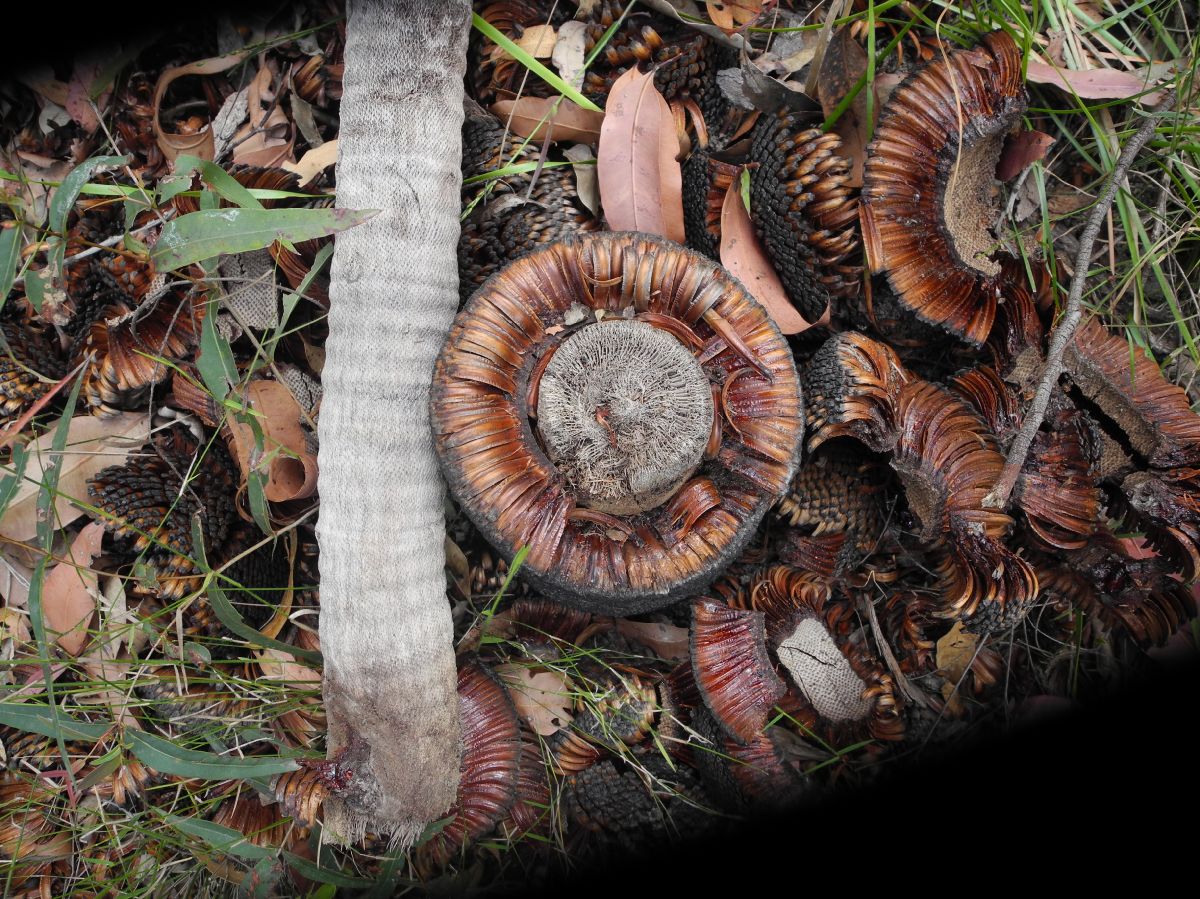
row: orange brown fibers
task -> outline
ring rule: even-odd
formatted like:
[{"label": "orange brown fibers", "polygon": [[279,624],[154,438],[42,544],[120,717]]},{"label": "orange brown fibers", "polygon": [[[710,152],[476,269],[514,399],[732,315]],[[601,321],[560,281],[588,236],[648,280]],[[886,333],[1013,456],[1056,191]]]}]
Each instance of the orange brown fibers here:
[{"label": "orange brown fibers", "polygon": [[927,66],[897,88],[884,111],[865,162],[860,212],[868,265],[874,273],[884,273],[901,302],[921,319],[976,345],[983,344],[991,328],[1004,277],[989,226],[995,214],[991,197],[995,171],[1007,134],[1018,124],[1026,105],[1019,48],[1004,32],[987,34],[979,48],[955,51]]},{"label": "orange brown fibers", "polygon": [[[796,469],[803,427],[799,381],[787,343],[764,310],[726,272],[697,253],[658,238],[625,232],[579,236],[541,249],[511,264],[476,293],[458,317],[435,366],[430,406],[435,442],[450,489],[467,514],[504,556],[511,559],[522,545],[530,547],[521,573],[542,592],[588,610],[623,615],[656,608],[700,591],[739,553],[767,509],[783,495]],[[669,394],[692,406],[703,427],[683,427],[677,405],[662,410],[658,368],[647,377],[617,378],[618,362],[642,356],[621,343],[648,328],[657,341],[675,341],[670,374],[680,378]],[[611,396],[596,395],[582,406],[566,394],[592,390],[591,382],[575,384],[584,355],[592,356],[613,384]],[[648,446],[654,415],[670,415],[688,446]],[[639,468],[646,453],[671,476]],[[712,418],[721,421],[719,448],[711,453]],[[556,368],[556,358],[582,337],[582,344]],[[602,482],[607,477],[625,481],[611,490]],[[593,328],[604,340],[586,337]]]},{"label": "orange brown fibers", "polygon": [[983,424],[964,403],[943,388],[916,379],[903,386],[896,405],[899,434],[891,462],[904,487],[910,510],[920,522],[919,539],[938,548],[942,555],[939,585],[946,617],[960,617],[979,630],[1004,628],[1019,620],[1038,591],[1037,577],[1027,562],[1010,551],[1002,542],[1013,521],[1008,515],[983,507],[983,499],[995,482],[1005,461]]}]

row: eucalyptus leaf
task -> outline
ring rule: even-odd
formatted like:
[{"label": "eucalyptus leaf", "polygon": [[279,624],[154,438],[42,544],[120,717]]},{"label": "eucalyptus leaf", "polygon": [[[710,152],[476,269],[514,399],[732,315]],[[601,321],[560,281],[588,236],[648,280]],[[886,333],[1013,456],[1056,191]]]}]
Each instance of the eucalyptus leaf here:
[{"label": "eucalyptus leaf", "polygon": [[252,860],[274,858],[278,850],[270,847],[261,847],[249,842],[246,836],[237,830],[199,818],[168,814],[164,816],[167,822],[181,832],[200,839],[212,848],[224,853]]},{"label": "eucalyptus leaf", "polygon": [[298,208],[294,209],[219,209],[203,210],[185,215],[166,224],[150,255],[158,271],[169,271],[220,255],[238,253],[264,248],[278,240],[297,242],[332,235],[364,222],[374,216],[378,210],[321,209]]},{"label": "eucalyptus leaf", "polygon": [[103,738],[111,728],[112,724],[82,722],[59,710],[52,709],[48,704],[4,702],[0,704],[0,724],[19,730],[58,739],[87,741],[93,743]]},{"label": "eucalyptus leaf", "polygon": [[300,767],[295,759],[279,757],[231,757],[183,748],[168,740],[145,732],[129,729],[124,736],[132,752],[143,764],[162,774],[214,780],[242,779],[271,776],[296,770]]}]

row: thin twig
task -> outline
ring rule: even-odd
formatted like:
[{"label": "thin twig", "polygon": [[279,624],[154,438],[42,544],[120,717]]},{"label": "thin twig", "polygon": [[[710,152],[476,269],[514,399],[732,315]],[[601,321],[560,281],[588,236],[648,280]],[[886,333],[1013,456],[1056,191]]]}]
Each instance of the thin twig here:
[{"label": "thin twig", "polygon": [[1065,309],[1051,336],[1046,362],[1037,391],[1020,430],[1009,450],[1001,474],[992,490],[982,503],[985,508],[1005,509],[1033,441],[1043,421],[1052,394],[1062,372],[1065,350],[1072,339],[1082,316],[1082,296],[1095,240],[1119,189],[1137,155],[1153,134],[1158,121],[1175,105],[1176,93],[1173,88],[1156,109],[1149,113],[1136,134],[1129,140],[1111,172],[1104,190],[1093,210],[1081,235]]}]

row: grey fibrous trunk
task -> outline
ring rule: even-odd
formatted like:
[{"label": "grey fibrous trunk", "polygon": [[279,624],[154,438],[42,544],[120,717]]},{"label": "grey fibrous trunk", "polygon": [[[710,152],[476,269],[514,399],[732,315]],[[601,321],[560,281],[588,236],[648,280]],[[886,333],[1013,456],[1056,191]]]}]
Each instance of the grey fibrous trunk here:
[{"label": "grey fibrous trunk", "polygon": [[382,210],[371,222],[338,236],[331,271],[329,330],[320,431],[321,638],[329,752],[355,773],[350,787],[325,803],[325,829],[336,840],[356,840],[366,830],[387,834],[404,846],[412,843],[426,823],[443,816],[454,801],[458,778],[460,743],[450,609],[445,596],[443,494],[428,421],[428,390],[434,361],[457,309],[462,90],[470,19],[469,0],[353,0],[349,3],[337,181],[337,206]]}]

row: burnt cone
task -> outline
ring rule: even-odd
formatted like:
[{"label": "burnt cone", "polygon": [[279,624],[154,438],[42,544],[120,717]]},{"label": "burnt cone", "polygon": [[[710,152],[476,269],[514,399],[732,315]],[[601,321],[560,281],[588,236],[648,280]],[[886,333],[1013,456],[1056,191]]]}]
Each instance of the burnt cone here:
[{"label": "burnt cone", "polygon": [[799,382],[787,343],[765,311],[723,270],[693,251],[645,234],[605,233],[556,243],[510,265],[476,293],[457,319],[434,368],[430,413],[439,458],[452,493],[481,532],[509,560],[522,545],[530,548],[520,573],[546,596],[592,611],[620,615],[649,611],[703,590],[738,554],[769,507],[783,494],[795,471],[803,428]]},{"label": "burnt cone", "polygon": [[900,390],[910,377],[895,352],[888,346],[855,332],[844,332],[828,339],[808,363],[804,373],[808,435],[807,444],[810,454],[827,441],[839,437],[852,437],[876,452],[886,452],[895,444],[897,430],[896,405]]},{"label": "burnt cone", "polygon": [[105,468],[88,482],[88,495],[107,531],[126,541],[134,552],[142,553],[144,562],[155,572],[163,598],[177,598],[197,588],[202,580],[198,550],[193,541],[193,516],[199,515],[206,557],[213,566],[222,557],[225,544],[234,533],[238,519],[235,504],[238,477],[236,467],[222,441],[201,442],[183,425],[174,425],[159,432],[124,465]]},{"label": "burnt cone", "polygon": [[779,564],[758,573],[748,588],[750,605],[764,612],[767,622],[768,648],[787,678],[791,713],[810,728],[837,742],[867,735],[880,740],[893,741],[903,739],[904,726],[892,678],[869,650],[857,621],[853,603],[820,584],[812,574]]},{"label": "burnt cone", "polygon": [[993,191],[996,169],[1007,135],[1019,124],[1027,102],[1023,86],[1021,51],[1006,33],[992,32],[973,50],[956,50],[924,67],[897,88],[883,111],[865,162],[861,206],[863,238],[870,271],[884,274],[900,300],[920,321],[939,327],[969,343],[979,346],[987,339],[1006,280],[996,239],[988,229],[995,218]]},{"label": "burnt cone", "polygon": [[[464,184],[462,202],[467,217],[463,220],[458,250],[461,279],[460,290],[463,301],[502,266],[536,249],[575,234],[599,230],[600,224],[578,196],[576,178],[572,167],[564,166],[508,176],[494,186],[489,195],[476,204],[480,184]],[[535,162],[540,158],[536,144],[521,148],[521,140],[505,133],[503,126],[491,116],[468,116],[463,127],[463,179],[485,174],[517,162]]]},{"label": "burnt cone", "polygon": [[510,812],[517,801],[520,768],[523,757],[523,742],[516,711],[505,689],[488,669],[472,659],[461,665],[458,671],[459,714],[463,737],[459,784],[455,802],[448,814],[451,820],[419,850],[419,856],[440,868],[466,844],[491,832]]},{"label": "burnt cone", "polygon": [[861,267],[857,263],[860,245],[857,229],[858,203],[850,186],[850,163],[837,153],[842,139],[812,126],[811,114],[784,110],[775,115],[762,114],[752,133],[750,159],[757,164],[750,174],[750,206],[755,227],[792,302],[806,319],[815,323],[822,315],[832,298],[857,295],[861,282]]},{"label": "burnt cone", "polygon": [[948,617],[959,616],[975,630],[993,630],[1010,626],[1022,617],[1037,594],[1037,578],[1028,564],[1002,543],[1014,521],[1007,514],[983,507],[983,500],[997,480],[1004,462],[992,436],[965,403],[943,388],[916,379],[902,388],[896,405],[900,433],[890,463],[904,487],[909,509],[919,522],[918,538],[941,554],[939,587]]},{"label": "burnt cone", "polygon": [[0,427],[6,426],[10,421],[16,418],[50,389],[55,381],[67,374],[67,364],[58,348],[56,336],[31,321],[20,321],[5,308],[0,322]]},{"label": "burnt cone", "polygon": [[[1053,395],[1043,428],[1038,431],[1021,471],[1014,494],[1017,504],[1025,514],[1028,526],[1038,539],[1053,548],[1074,550],[1083,548],[1096,529],[1100,504],[1100,490],[1091,474],[1082,420],[1065,395],[1060,392]],[[1024,416],[1019,400],[992,367],[984,366],[958,375],[952,382],[952,389],[969,402],[984,419],[998,440],[1000,448],[1006,451],[1021,426]]]},{"label": "burnt cone", "polygon": [[789,524],[778,552],[782,561],[830,578],[850,573],[876,549],[883,535],[889,517],[884,475],[879,466],[869,461],[823,453],[804,464],[776,511]]},{"label": "burnt cone", "polygon": [[725,734],[739,743],[745,744],[761,734],[774,707],[784,695],[786,687],[776,675],[766,651],[764,617],[761,612],[735,609],[711,599],[698,599],[693,604],[693,620],[690,632],[690,651],[693,679],[702,699]]},{"label": "burnt cone", "polygon": [[1064,357],[1064,364],[1076,388],[1120,430],[1117,439],[1126,444],[1132,452],[1154,468],[1200,467],[1200,416],[1193,412],[1185,390],[1167,381],[1153,360],[1140,347],[1131,351],[1126,339],[1110,334],[1098,320],[1091,318],[1080,325]]}]

